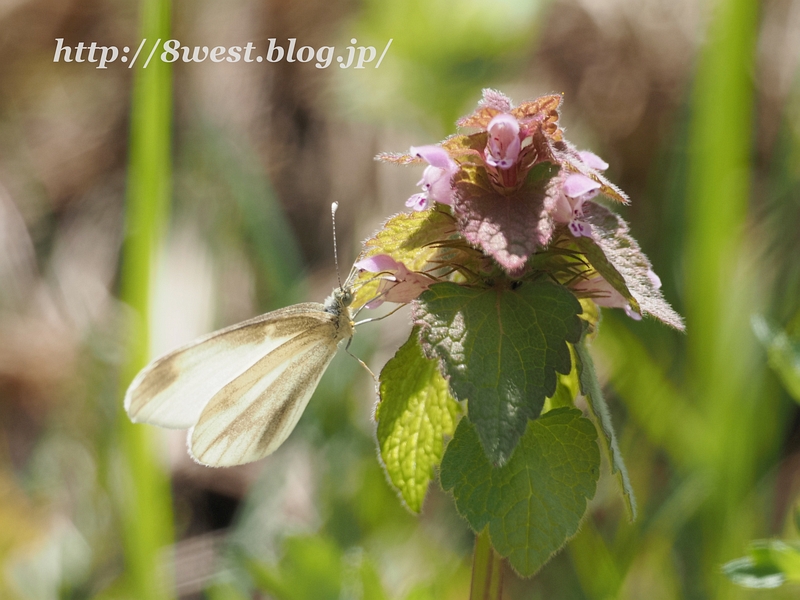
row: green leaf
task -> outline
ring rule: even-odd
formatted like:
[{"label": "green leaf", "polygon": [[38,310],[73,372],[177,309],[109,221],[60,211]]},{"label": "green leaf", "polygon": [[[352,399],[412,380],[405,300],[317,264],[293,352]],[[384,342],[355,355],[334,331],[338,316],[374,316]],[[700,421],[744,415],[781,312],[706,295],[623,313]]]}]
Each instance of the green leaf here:
[{"label": "green leaf", "polygon": [[455,429],[455,419],[461,407],[450,395],[447,382],[441,375],[436,361],[428,359],[423,355],[418,339],[418,328],[415,328],[407,341],[385,365],[380,376],[380,401],[376,410],[377,434],[381,457],[389,478],[401,494],[407,506],[414,512],[420,511],[434,468],[440,463],[444,450],[444,435],[451,436]]},{"label": "green leaf", "polygon": [[584,218],[591,224],[593,234],[591,238],[583,236],[575,239],[575,243],[598,273],[629,302],[632,309],[641,314],[648,314],[682,332],[685,328],[682,318],[671,308],[648,274],[652,266],[634,238],[630,234],[629,227],[623,219],[603,206],[591,202],[584,205]]},{"label": "green leaf", "polygon": [[728,562],[723,567],[723,573],[733,582],[743,587],[762,589],[779,587],[786,582],[800,582],[800,545],[796,542],[790,543],[779,540],[758,540],[751,543],[748,549],[748,556]]},{"label": "green leaf", "polygon": [[621,489],[631,521],[636,519],[637,507],[632,485],[619,448],[612,422],[610,412],[603,396],[590,353],[583,342],[574,346],[581,391],[586,398],[590,413],[601,431],[607,456],[613,473],[617,474]]},{"label": "green leaf", "polygon": [[456,399],[468,401],[470,420],[475,424],[485,452],[493,464],[504,464],[511,455],[525,429],[527,421],[539,417],[546,397],[552,396],[556,389],[556,372],[568,374],[572,368],[567,342],[576,343],[581,336],[580,305],[571,292],[561,286],[545,281],[521,284],[517,289],[500,288],[476,289],[449,283],[436,284],[422,294],[415,305],[414,321],[422,326],[420,340],[427,355],[440,358],[442,371],[449,379],[449,385]]},{"label": "green leaf", "polygon": [[800,402],[800,340],[791,340],[786,332],[780,330],[773,326],[762,315],[753,315],[752,320],[752,327],[759,340],[767,351],[770,367],[776,372],[785,388],[795,401]]},{"label": "green leaf", "polygon": [[599,475],[600,456],[596,441],[596,428],[577,409],[561,408],[550,411],[537,420],[529,423],[519,445],[506,466],[493,468],[481,450],[475,426],[467,418],[463,418],[446,450],[441,467],[441,482],[444,490],[452,490],[459,513],[465,517],[474,531],[479,532],[488,524],[492,544],[497,552],[508,559],[513,568],[523,576],[531,576],[576,533],[589,501],[594,496]]}]

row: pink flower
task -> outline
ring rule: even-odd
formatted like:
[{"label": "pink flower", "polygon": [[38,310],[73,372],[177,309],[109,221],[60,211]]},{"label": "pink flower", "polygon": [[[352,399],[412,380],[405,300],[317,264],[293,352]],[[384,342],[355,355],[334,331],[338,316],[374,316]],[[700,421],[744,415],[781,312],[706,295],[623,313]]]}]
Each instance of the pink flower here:
[{"label": "pink flower", "polygon": [[440,147],[432,145],[410,148],[410,153],[415,156],[426,160],[429,164],[423,173],[422,179],[417,183],[423,191],[410,197],[406,202],[406,206],[416,211],[421,211],[427,209],[434,202],[451,205],[453,193],[450,181],[452,177],[458,170],[458,164]]},{"label": "pink flower", "polygon": [[521,149],[520,128],[518,120],[510,114],[500,113],[489,122],[487,129],[489,135],[486,150],[486,164],[501,169],[509,169],[516,163]]},{"label": "pink flower", "polygon": [[596,275],[589,279],[582,279],[570,286],[572,290],[587,293],[598,306],[613,308],[622,308],[629,317],[638,321],[642,319],[642,315],[631,308],[627,300],[600,275]]},{"label": "pink flower", "polygon": [[554,220],[559,223],[567,223],[571,233],[576,237],[584,236],[591,237],[591,225],[583,220],[583,203],[596,196],[601,186],[597,181],[578,173],[572,173],[566,177],[563,183],[552,214]]},{"label": "pink flower", "polygon": [[381,279],[377,297],[365,305],[369,310],[378,307],[385,301],[403,304],[407,303],[415,299],[432,284],[433,280],[423,274],[411,271],[401,262],[395,260],[387,254],[380,254],[355,262],[355,267],[363,271],[385,274]]},{"label": "pink flower", "polygon": [[589,151],[580,151],[578,153],[581,160],[585,165],[595,170],[600,171],[605,171],[609,165],[605,161],[595,154]]}]

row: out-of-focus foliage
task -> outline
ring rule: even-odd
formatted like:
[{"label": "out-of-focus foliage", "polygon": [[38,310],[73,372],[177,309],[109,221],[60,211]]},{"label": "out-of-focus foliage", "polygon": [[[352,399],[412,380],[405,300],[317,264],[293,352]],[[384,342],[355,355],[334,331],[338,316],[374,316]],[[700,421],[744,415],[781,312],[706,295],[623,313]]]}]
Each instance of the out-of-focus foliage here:
[{"label": "out-of-focus foliage", "polygon": [[[761,314],[791,341],[800,333],[800,159],[799,11],[793,1],[717,0],[716,9],[690,0],[505,2],[302,2],[175,3],[172,34],[189,45],[233,45],[294,37],[304,44],[346,46],[351,38],[379,47],[394,38],[381,69],[357,71],[289,64],[174,64],[173,209],[154,275],[151,353],[166,351],[207,331],[295,301],[322,299],[334,285],[329,216],[330,201],[340,201],[337,225],[343,271],[379,222],[402,208],[421,172],[373,163],[374,154],[438,140],[479,96],[482,87],[496,87],[521,100],[563,91],[562,123],[581,148],[591,148],[610,163],[609,175],[633,200],[619,210],[662,278],[664,295],[687,320],[687,336],[611,313],[604,318],[592,350],[639,506],[639,519],[629,523],[613,477],[602,472],[589,516],[568,546],[528,582],[506,571],[505,594],[509,598],[755,598],[758,593],[727,581],[721,566],[746,554],[751,539],[782,538],[790,548],[797,540],[792,511],[799,490],[797,407],[776,356],[774,335],[764,349],[750,327],[752,314]],[[54,40],[137,46],[136,4],[21,0],[0,8],[0,282],[0,597],[14,599],[71,597],[118,598],[125,594],[117,426],[121,405],[117,379],[132,315],[117,299],[133,71],[120,64],[101,71],[86,63],[53,63]],[[163,437],[159,458],[171,474],[176,542],[165,554],[179,598],[241,599],[271,593],[303,576],[338,594],[372,590],[394,600],[466,598],[473,538],[448,497],[434,482],[417,518],[401,506],[376,459],[373,385],[345,353],[334,361],[289,444],[263,463],[230,470],[204,470],[185,457],[183,431]],[[409,335],[397,317],[359,328],[351,349],[376,371]],[[769,591],[771,599],[796,597],[796,583]]]},{"label": "out-of-focus foliage", "polygon": [[748,556],[728,562],[724,565],[723,570],[726,576],[736,583],[745,587],[759,589],[776,588],[788,582],[793,583],[800,583],[800,548],[797,543],[792,544],[776,540],[760,540],[752,543],[748,548]]},{"label": "out-of-focus foliage", "polygon": [[471,108],[476,92],[492,81],[498,81],[521,71],[533,48],[537,31],[543,24],[541,17],[549,1],[498,0],[490,7],[479,0],[464,0],[455,12],[447,0],[418,0],[386,2],[368,0],[352,21],[356,38],[380,48],[392,38],[391,59],[385,66],[359,77],[349,77],[344,71],[337,74],[350,107],[378,119],[404,123],[412,116],[441,128],[440,132],[450,132],[457,117]]},{"label": "out-of-focus foliage", "polygon": [[800,403],[800,340],[791,339],[785,331],[780,331],[766,321],[763,316],[754,315],[752,321],[753,330],[766,351],[770,365],[782,382],[786,390],[796,401]]}]

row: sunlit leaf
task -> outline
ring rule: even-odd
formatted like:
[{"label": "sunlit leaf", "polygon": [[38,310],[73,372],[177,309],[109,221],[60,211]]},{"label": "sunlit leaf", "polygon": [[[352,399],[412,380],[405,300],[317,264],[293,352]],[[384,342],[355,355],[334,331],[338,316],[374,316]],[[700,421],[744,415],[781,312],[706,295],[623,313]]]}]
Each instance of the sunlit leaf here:
[{"label": "sunlit leaf", "polygon": [[[425,211],[400,213],[387,220],[375,236],[365,241],[360,259],[380,254],[386,254],[405,265],[410,271],[436,270],[442,263],[465,262],[457,248],[463,241],[457,231],[455,221],[447,208],[433,207]],[[379,284],[374,273],[364,272],[358,278],[355,285],[355,296],[352,307],[357,308],[365,304],[374,298]]]},{"label": "sunlit leaf", "polygon": [[380,374],[380,401],[376,410],[378,444],[387,474],[409,508],[415,512],[419,512],[435,467],[440,463],[444,448],[444,436],[452,436],[459,405],[450,395],[447,382],[439,372],[437,361],[425,358],[419,345],[418,329],[414,329],[407,341],[387,363]]}]

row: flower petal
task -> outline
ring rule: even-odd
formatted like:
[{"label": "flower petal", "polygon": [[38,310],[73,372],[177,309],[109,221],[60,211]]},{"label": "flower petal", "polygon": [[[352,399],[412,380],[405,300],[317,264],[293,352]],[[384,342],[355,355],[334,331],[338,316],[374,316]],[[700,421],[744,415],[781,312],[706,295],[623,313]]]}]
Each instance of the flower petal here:
[{"label": "flower petal", "polygon": [[487,128],[489,134],[486,149],[486,164],[502,169],[509,169],[515,164],[520,153],[521,141],[519,135],[520,128],[518,120],[510,114],[502,113],[495,116],[490,122]]},{"label": "flower petal", "polygon": [[429,198],[427,193],[419,193],[413,195],[406,201],[405,206],[411,208],[415,211],[419,212],[427,209],[430,205]]},{"label": "flower petal", "polygon": [[578,153],[583,163],[589,167],[598,171],[604,171],[610,166],[605,161],[598,156],[592,152],[588,151],[579,151]]},{"label": "flower petal", "polygon": [[421,158],[433,166],[442,169],[452,175],[458,168],[457,164],[442,147],[434,145],[424,145],[426,146],[411,147],[409,152],[413,155]]},{"label": "flower petal", "polygon": [[405,266],[386,254],[378,254],[356,262],[354,266],[358,269],[370,272],[380,273],[385,271],[392,272],[396,271],[401,266]]},{"label": "flower petal", "polygon": [[569,223],[568,227],[570,231],[574,237],[592,237],[592,229],[590,224],[583,221],[577,220],[573,220]]},{"label": "flower petal", "polygon": [[378,254],[355,263],[356,268],[370,272],[383,273],[389,273],[389,275],[381,276],[377,297],[365,305],[368,309],[375,308],[385,301],[404,304],[415,299],[433,283],[432,279],[420,273],[409,271],[405,264],[397,261],[387,254]]},{"label": "flower petal", "polygon": [[402,304],[408,303],[415,299],[431,285],[432,281],[421,274],[410,272],[404,280],[398,282],[390,285],[383,296],[385,301]]},{"label": "flower petal", "polygon": [[577,198],[589,193],[595,192],[600,189],[601,185],[597,182],[590,178],[578,173],[573,173],[568,176],[564,182],[562,189],[565,195],[572,198]]}]

